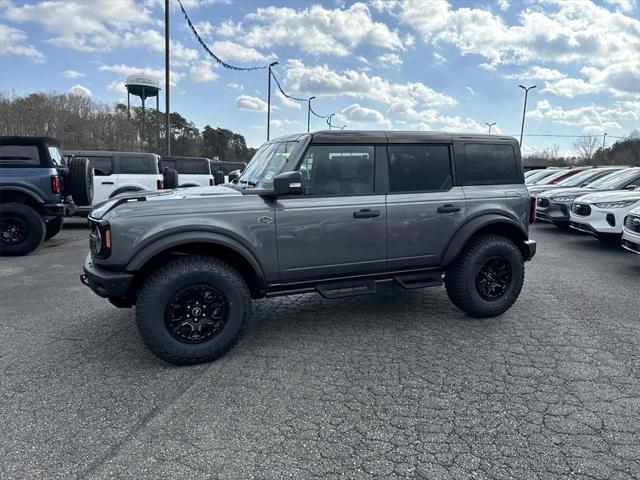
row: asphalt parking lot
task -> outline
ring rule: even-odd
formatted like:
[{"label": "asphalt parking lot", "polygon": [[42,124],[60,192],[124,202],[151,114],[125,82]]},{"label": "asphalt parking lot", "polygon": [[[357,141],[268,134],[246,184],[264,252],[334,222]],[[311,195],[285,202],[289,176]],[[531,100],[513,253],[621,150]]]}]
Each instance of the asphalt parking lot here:
[{"label": "asphalt parking lot", "polygon": [[372,296],[329,301],[315,295],[257,301],[250,331],[232,352],[216,363],[184,368],[168,366],[145,350],[135,329],[133,310],[116,309],[81,285],[78,278],[87,249],[85,222],[73,220],[60,235],[26,258],[0,258],[0,478],[229,478],[499,478],[547,478],[640,479],[640,257],[583,235],[562,233],[550,225],[534,225],[532,236],[539,241],[538,256],[528,265],[524,291],[515,306],[501,318],[479,321],[467,317],[450,304],[443,289],[407,291],[389,287]]}]

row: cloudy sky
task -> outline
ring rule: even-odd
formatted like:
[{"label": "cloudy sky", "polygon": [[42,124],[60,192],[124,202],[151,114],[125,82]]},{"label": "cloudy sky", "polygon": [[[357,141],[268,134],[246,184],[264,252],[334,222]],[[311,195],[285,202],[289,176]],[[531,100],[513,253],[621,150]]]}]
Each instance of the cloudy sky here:
[{"label": "cloudy sky", "polygon": [[[493,132],[519,135],[524,93],[517,84],[538,85],[530,94],[524,152],[557,143],[563,152],[571,151],[572,138],[534,136],[547,134],[623,136],[640,127],[640,6],[637,0],[476,0],[373,0],[369,1],[323,0],[313,1],[183,0],[186,9],[210,49],[227,62],[241,66],[263,65],[277,59],[275,73],[288,93],[300,97],[317,96],[312,105],[319,114],[337,113],[332,123],[354,128],[467,131],[486,132],[485,122],[496,122]],[[112,103],[126,98],[123,81],[128,73],[144,72],[164,78],[163,0],[62,0],[34,1],[0,0],[0,89],[21,95],[36,91],[72,91]],[[207,124],[229,128],[244,135],[252,147],[265,141],[267,73],[226,70],[210,59],[194,38],[175,0],[171,0],[172,76],[172,108],[202,127]],[[271,136],[306,130],[306,105],[274,95]],[[326,128],[324,120],[312,117],[312,129]]]}]

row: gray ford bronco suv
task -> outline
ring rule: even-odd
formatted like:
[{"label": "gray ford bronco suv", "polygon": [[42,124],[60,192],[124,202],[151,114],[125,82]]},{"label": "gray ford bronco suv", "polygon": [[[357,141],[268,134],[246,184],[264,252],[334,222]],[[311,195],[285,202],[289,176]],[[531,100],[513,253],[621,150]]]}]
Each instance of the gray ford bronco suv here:
[{"label": "gray ford bronco suv", "polygon": [[524,184],[519,145],[512,137],[418,132],[349,131],[324,131],[282,137],[262,145],[235,184],[126,195],[99,204],[90,214],[90,253],[86,259],[82,281],[117,307],[136,307],[137,324],[143,341],[154,354],[173,364],[191,364],[215,360],[235,346],[247,324],[252,298],[316,292],[328,298],[374,293],[379,282],[393,282],[406,289],[444,285],[455,306],[475,317],[490,317],[504,313],[516,301],[524,281],[524,263],[535,255],[536,243],[528,238],[528,227],[535,217],[535,206]]}]

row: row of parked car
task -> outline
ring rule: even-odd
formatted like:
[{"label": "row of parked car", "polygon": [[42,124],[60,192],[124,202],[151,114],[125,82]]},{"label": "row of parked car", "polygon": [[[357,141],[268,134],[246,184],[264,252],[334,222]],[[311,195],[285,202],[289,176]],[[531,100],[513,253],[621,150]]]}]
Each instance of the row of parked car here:
[{"label": "row of parked car", "polygon": [[233,181],[247,165],[240,162],[229,162],[197,157],[163,157],[149,153],[101,151],[63,151],[55,138],[43,137],[2,136],[0,140],[0,256],[29,254],[44,241],[53,238],[62,228],[65,217],[88,214],[95,205],[118,195],[184,187],[207,187]]},{"label": "row of parked car", "polygon": [[593,235],[600,239],[618,243],[628,250],[640,254],[640,167],[605,166],[607,167],[581,167],[562,169],[531,170],[525,173],[525,180],[528,190],[536,200],[536,220],[552,223],[562,229],[572,229]]}]

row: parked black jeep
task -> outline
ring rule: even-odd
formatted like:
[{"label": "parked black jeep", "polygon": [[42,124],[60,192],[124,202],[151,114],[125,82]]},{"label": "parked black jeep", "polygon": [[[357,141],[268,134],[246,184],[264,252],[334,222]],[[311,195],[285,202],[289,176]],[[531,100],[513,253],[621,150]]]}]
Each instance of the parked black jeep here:
[{"label": "parked black jeep", "polygon": [[0,256],[25,255],[35,250],[45,240],[52,238],[61,230],[65,216],[73,214],[77,206],[90,205],[93,199],[93,175],[86,158],[72,158],[67,166],[62,164],[62,155],[58,142],[51,137],[29,137],[14,136],[0,138]]}]

